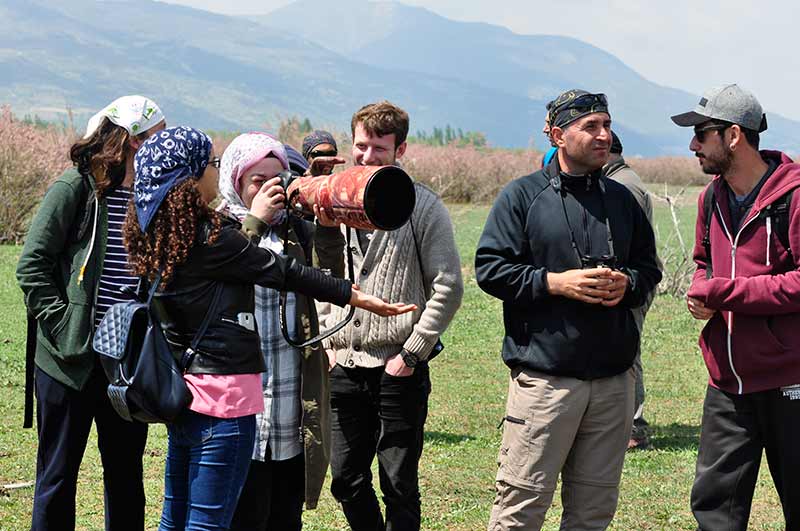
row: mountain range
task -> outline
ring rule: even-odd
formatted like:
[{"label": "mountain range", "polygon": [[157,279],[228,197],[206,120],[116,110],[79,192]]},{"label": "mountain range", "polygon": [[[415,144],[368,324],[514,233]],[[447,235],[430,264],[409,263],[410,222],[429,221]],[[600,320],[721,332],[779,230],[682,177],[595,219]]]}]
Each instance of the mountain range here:
[{"label": "mountain range", "polygon": [[[232,17],[150,0],[68,0],[57,2],[38,0],[0,0],[0,14],[7,28],[0,36],[0,103],[10,104],[17,115],[34,114],[46,119],[62,117],[69,108],[78,124],[120,94],[141,93],[153,98],[163,108],[169,122],[220,130],[275,129],[281,119],[291,116],[307,117],[317,126],[347,131],[351,114],[364,103],[386,98],[410,111],[412,132],[446,126],[484,133],[494,146],[545,148],[541,130],[545,103],[564,89],[579,87],[609,95],[615,130],[622,136],[627,155],[686,155],[689,133],[674,126],[668,116],[692,108],[699,96],[649,82],[611,54],[576,39],[556,36],[520,35],[495,25],[452,21],[427,10],[394,2],[298,0],[265,16]],[[800,145],[800,124],[770,113],[765,144],[792,152]]]}]

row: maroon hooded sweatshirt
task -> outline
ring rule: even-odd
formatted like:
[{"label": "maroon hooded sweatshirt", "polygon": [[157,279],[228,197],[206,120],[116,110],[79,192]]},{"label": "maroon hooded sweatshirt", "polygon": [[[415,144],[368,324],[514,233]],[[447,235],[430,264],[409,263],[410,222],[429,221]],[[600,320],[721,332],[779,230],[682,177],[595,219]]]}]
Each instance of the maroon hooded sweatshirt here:
[{"label": "maroon hooded sweatshirt", "polygon": [[[715,177],[699,197],[694,258],[697,266],[688,295],[700,300],[708,307],[718,310],[702,330],[699,342],[709,373],[711,385],[726,392],[737,394],[757,392],[800,383],[800,192],[794,192],[789,212],[789,243],[792,255],[781,244],[770,219],[763,213],[767,207],[791,190],[800,187],[800,164],[796,164],[785,154],[774,151],[762,151],[761,155],[766,161],[777,160],[779,165],[764,184],[747,216],[743,219],[737,232],[733,233],[727,193],[720,176]],[[712,216],[710,232],[713,278],[706,279],[706,250],[702,242],[705,232],[706,217],[703,211],[704,197],[710,186],[714,187],[714,206],[717,215]]]}]

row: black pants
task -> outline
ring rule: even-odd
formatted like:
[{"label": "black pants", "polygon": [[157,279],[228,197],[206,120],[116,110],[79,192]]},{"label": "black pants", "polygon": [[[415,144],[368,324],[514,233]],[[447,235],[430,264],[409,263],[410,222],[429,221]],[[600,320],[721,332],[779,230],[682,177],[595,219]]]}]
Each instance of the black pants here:
[{"label": "black pants", "polygon": [[99,449],[103,466],[105,527],[109,531],[143,531],[145,499],[142,477],[142,458],[147,437],[147,425],[125,421],[114,411],[106,394],[108,382],[100,367],[96,367],[83,390],[78,391],[68,387],[47,375],[37,367],[35,373],[38,443],[35,489],[32,516],[32,531],[71,531],[75,529],[76,494],[77,477],[90,432],[92,421],[96,423]]},{"label": "black pants", "polygon": [[691,498],[692,511],[702,531],[743,531],[747,529],[752,499],[761,461],[762,451],[766,451],[768,465],[783,508],[787,531],[800,531],[800,453],[797,448],[800,437],[800,396],[787,396],[779,389],[743,395],[733,395],[709,386],[705,398],[696,473]]},{"label": "black pants", "polygon": [[291,459],[280,461],[271,461],[268,448],[266,461],[251,460],[246,481],[240,496],[230,529],[232,531],[300,531],[302,527],[302,511],[305,495],[305,470],[303,453]]},{"label": "black pants", "polygon": [[[346,517],[353,531],[419,531],[421,517],[418,478],[418,464],[422,453],[424,424],[427,416],[427,403],[430,390],[430,380],[427,364],[420,364],[410,377],[394,377],[385,373],[383,367],[371,368],[345,368],[336,364],[330,375],[332,422],[331,493],[341,504]],[[377,452],[380,484],[386,509],[385,525],[372,484],[371,464]]]}]

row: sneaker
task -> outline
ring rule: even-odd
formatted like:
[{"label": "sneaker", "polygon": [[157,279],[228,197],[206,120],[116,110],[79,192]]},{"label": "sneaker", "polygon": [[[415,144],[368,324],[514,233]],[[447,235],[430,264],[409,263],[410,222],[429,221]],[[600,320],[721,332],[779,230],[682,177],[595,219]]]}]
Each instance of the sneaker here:
[{"label": "sneaker", "polygon": [[634,426],[628,444],[627,449],[628,451],[637,450],[644,450],[650,447],[650,440],[645,426]]}]

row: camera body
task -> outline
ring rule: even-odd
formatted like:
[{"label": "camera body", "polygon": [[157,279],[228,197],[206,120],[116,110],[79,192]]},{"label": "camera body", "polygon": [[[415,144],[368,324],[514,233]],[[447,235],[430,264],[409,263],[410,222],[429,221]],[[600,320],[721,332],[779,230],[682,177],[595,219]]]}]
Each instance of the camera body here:
[{"label": "camera body", "polygon": [[617,257],[614,255],[605,254],[603,255],[581,255],[581,264],[583,269],[588,269],[601,267],[605,267],[614,270],[618,269]]}]

